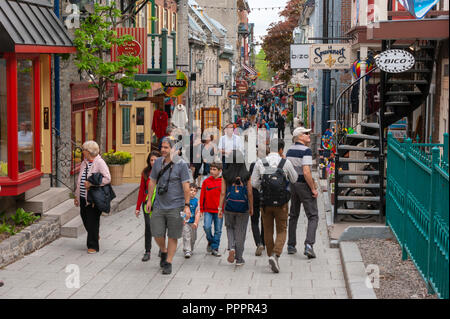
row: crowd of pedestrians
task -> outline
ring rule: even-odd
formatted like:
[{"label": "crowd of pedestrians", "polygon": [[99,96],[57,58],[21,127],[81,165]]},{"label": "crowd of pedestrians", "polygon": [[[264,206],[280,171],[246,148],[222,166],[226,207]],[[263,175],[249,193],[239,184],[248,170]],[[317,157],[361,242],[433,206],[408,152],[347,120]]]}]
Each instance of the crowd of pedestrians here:
[{"label": "crowd of pedestrians", "polygon": [[[261,91],[254,100],[242,105],[242,113],[235,123],[227,124],[217,144],[213,143],[214,136],[197,130],[191,135],[188,161],[183,158],[184,152],[180,142],[183,137],[173,134],[174,128],[170,126],[159,144],[161,152],[153,151],[148,155],[146,165],[143,171],[135,213],[138,218],[142,210],[145,222],[144,251],[143,262],[151,260],[152,236],[159,248],[160,266],[163,274],[171,274],[172,262],[178,246],[178,240],[182,239],[184,258],[193,256],[199,223],[203,218],[203,228],[207,241],[206,251],[216,257],[221,257],[220,250],[223,224],[226,230],[228,262],[240,266],[245,265],[244,250],[249,219],[256,248],[255,255],[260,257],[265,249],[270,267],[275,274],[280,271],[279,260],[286,242],[288,255],[296,253],[296,227],[302,203],[309,222],[304,247],[304,256],[315,258],[313,247],[318,223],[317,189],[311,174],[312,156],[309,137],[310,129],[303,128],[297,119],[293,132],[293,145],[285,151],[284,132],[288,109],[283,96],[274,96],[266,91]],[[106,186],[110,181],[110,174],[107,166],[98,154],[98,145],[90,140],[83,145],[84,159],[78,180],[75,201],[75,205],[79,206],[84,225],[88,232],[87,246],[89,254],[99,252],[99,231],[101,210],[88,199],[92,189]],[[264,132],[265,137],[257,143],[259,158],[252,163],[245,163],[245,137],[242,132],[251,128]],[[93,174],[101,174],[95,185],[90,181]]]}]

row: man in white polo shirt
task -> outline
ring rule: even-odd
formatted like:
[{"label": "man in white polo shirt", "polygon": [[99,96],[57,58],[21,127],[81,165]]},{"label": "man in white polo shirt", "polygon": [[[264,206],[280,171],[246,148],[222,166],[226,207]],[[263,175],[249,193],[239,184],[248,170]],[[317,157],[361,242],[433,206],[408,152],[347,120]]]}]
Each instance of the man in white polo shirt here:
[{"label": "man in white polo shirt", "polygon": [[301,204],[303,204],[308,221],[304,255],[310,258],[316,258],[313,248],[315,242],[316,232],[318,224],[318,213],[317,202],[318,192],[311,174],[312,158],[312,150],[306,145],[310,143],[310,133],[311,129],[307,129],[303,127],[299,127],[294,130],[293,135],[295,144],[291,146],[287,152],[286,157],[293,165],[298,175],[297,183],[291,183],[292,199],[289,217],[288,240],[288,254],[293,254],[297,252],[296,247],[296,234],[297,224],[300,212]]}]

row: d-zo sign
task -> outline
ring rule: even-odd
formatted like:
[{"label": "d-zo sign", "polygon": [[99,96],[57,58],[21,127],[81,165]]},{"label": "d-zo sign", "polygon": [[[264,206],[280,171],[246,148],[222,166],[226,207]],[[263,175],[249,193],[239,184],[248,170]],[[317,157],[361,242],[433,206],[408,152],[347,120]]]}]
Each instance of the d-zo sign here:
[{"label": "d-zo sign", "polygon": [[414,56],[410,53],[404,50],[397,49],[393,49],[382,52],[378,55],[375,58],[376,65],[383,71],[389,73],[399,73],[404,72],[410,69],[414,66],[415,62]]}]

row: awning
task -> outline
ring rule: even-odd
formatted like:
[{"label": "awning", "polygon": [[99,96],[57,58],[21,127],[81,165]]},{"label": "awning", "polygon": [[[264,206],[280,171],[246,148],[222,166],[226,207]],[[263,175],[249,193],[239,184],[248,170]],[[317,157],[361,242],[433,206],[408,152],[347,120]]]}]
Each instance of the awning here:
[{"label": "awning", "polygon": [[0,0],[0,52],[33,53],[72,53],[76,51],[71,39],[67,31],[60,20],[56,16],[53,11],[53,7],[49,0]]},{"label": "awning", "polygon": [[242,63],[242,67],[246,70],[246,72],[252,75],[256,75],[259,73],[256,70],[249,66],[244,63],[243,65]]}]

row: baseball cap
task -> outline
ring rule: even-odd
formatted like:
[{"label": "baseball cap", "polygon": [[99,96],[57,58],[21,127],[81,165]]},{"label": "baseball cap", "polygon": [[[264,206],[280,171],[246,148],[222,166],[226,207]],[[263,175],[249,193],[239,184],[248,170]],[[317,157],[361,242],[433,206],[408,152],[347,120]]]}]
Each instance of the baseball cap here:
[{"label": "baseball cap", "polygon": [[311,131],[311,129],[307,129],[303,127],[297,127],[293,132],[293,137],[295,137]]}]

